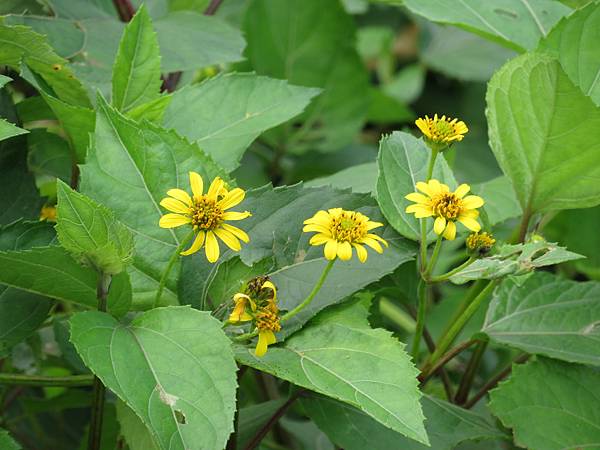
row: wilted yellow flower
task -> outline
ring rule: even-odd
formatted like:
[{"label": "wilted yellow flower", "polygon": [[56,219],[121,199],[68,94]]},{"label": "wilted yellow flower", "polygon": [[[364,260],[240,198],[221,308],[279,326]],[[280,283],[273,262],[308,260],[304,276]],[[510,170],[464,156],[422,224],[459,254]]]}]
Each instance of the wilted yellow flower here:
[{"label": "wilted yellow flower", "polygon": [[56,206],[50,206],[46,205],[41,208],[40,215],[40,219],[41,221],[45,220],[49,222],[56,222]]},{"label": "wilted yellow flower", "polygon": [[272,344],[276,343],[276,337],[274,333],[280,331],[281,327],[280,323],[280,319],[277,311],[274,312],[269,309],[265,308],[258,311],[256,315],[256,325],[258,329],[258,341],[255,350],[256,356],[262,357],[267,351],[267,347]]},{"label": "wilted yellow flower", "polygon": [[436,144],[445,144],[449,145],[455,141],[461,141],[466,133],[468,132],[468,128],[464,122],[457,119],[446,118],[444,114],[440,119],[436,113],[433,119],[430,118],[426,115],[424,119],[420,118],[415,121],[415,123],[427,139]]},{"label": "wilted yellow flower", "polygon": [[492,235],[486,232],[478,233],[480,232],[474,232],[467,237],[466,242],[467,250],[471,253],[479,253],[480,255],[484,255],[489,252],[496,242]]},{"label": "wilted yellow flower", "polygon": [[352,256],[352,248],[355,248],[359,260],[363,263],[367,260],[367,250],[363,247],[364,243],[379,253],[383,252],[380,242],[387,246],[387,242],[375,234],[369,233],[370,230],[383,226],[382,223],[370,221],[368,217],[359,212],[351,211],[346,211],[341,208],[334,208],[327,211],[320,210],[311,218],[304,221],[303,232],[318,232],[309,240],[310,244],[315,246],[324,245],[324,255],[329,260],[334,260],[337,256],[342,260],[350,260]]},{"label": "wilted yellow flower", "polygon": [[245,191],[239,188],[228,191],[222,179],[218,177],[213,180],[206,194],[203,193],[203,179],[197,172],[189,172],[190,183],[193,196],[180,189],[170,189],[167,193],[168,197],[164,198],[159,204],[173,213],[162,215],[158,225],[163,228],[172,228],[190,224],[195,233],[195,238],[191,246],[180,255],[189,255],[196,252],[205,246],[205,253],[209,262],[214,263],[219,257],[220,251],[217,237],[221,239],[228,247],[235,251],[241,250],[240,240],[246,243],[249,242],[249,237],[244,231],[225,222],[230,221],[242,220],[252,215],[248,211],[243,212],[225,211],[241,203],[245,196]]},{"label": "wilted yellow flower", "polygon": [[456,233],[456,221],[460,222],[471,231],[479,231],[481,227],[477,220],[479,213],[476,209],[483,205],[484,201],[481,197],[473,195],[465,196],[470,191],[470,186],[462,183],[454,192],[450,192],[449,187],[435,179],[426,182],[418,182],[415,187],[426,195],[415,192],[408,194],[405,198],[416,203],[405,208],[407,213],[414,213],[416,218],[435,217],[434,228],[435,233],[449,240],[455,239]]}]

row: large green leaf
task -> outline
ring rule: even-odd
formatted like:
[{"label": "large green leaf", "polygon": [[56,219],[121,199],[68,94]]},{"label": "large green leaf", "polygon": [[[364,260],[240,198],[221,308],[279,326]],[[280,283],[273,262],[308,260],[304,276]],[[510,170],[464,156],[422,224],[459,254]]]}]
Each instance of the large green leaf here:
[{"label": "large green leaf", "polygon": [[63,182],[58,179],[57,184],[57,235],[62,246],[78,258],[98,271],[113,275],[122,272],[127,264],[131,262],[134,244],[132,233],[122,224],[117,221],[111,211],[105,207],[95,202],[86,196],[73,190]]},{"label": "large green leaf", "polygon": [[287,126],[272,138],[275,145],[283,145],[286,150],[301,152],[308,150],[334,151],[351,142],[364,123],[370,100],[370,95],[367,72],[355,49],[355,27],[352,19],[344,10],[339,1],[335,0],[324,2],[320,0],[258,0],[251,3],[246,12],[244,27],[248,41],[247,55],[254,68],[258,73],[288,80],[292,84],[324,88],[323,92],[310,106],[302,117],[303,124],[298,128]]},{"label": "large green leaf", "polygon": [[482,331],[498,342],[516,347],[529,353],[537,353],[572,362],[600,365],[599,327],[600,321],[600,282],[578,282],[562,279],[550,274],[541,272],[533,275],[521,286],[507,279],[496,292],[490,304]]},{"label": "large green leaf", "polygon": [[484,207],[489,223],[493,225],[500,223],[511,218],[520,217],[522,213],[521,207],[517,199],[511,182],[509,178],[505,176],[500,176],[490,180],[473,186],[473,192],[483,198],[485,202]]},{"label": "large green leaf", "polygon": [[575,85],[579,86],[584,93],[591,98],[600,107],[600,54],[597,50],[597,44],[600,39],[600,3],[592,2],[585,7],[577,10],[569,16],[563,19],[552,29],[547,38],[541,41],[540,49],[548,52],[558,59],[564,71]]},{"label": "large green leaf", "polygon": [[[403,4],[411,11],[433,21],[455,25],[520,51],[534,49],[541,37],[545,36],[556,22],[570,11],[570,8],[552,0],[538,0],[534,2],[527,0],[503,0],[499,2],[472,0],[403,0]],[[401,0],[391,0],[399,3]]]},{"label": "large green leaf", "polygon": [[116,404],[116,411],[118,420],[120,427],[120,431],[130,450],[157,450],[158,448],[153,437],[149,430],[142,421],[138,415],[122,401],[118,401]]},{"label": "large green leaf", "polygon": [[383,449],[424,450],[429,448],[437,450],[451,450],[464,441],[503,438],[506,436],[478,414],[430,396],[422,397],[423,412],[426,419],[425,426],[430,442],[430,447],[404,437],[374,420],[359,409],[332,399],[321,396],[312,395],[301,399],[301,403],[309,415],[317,424],[335,443],[346,450]]},{"label": "large green leaf", "polygon": [[46,221],[18,221],[6,226],[0,228],[0,251],[15,250],[22,250],[45,246],[56,243],[56,234],[53,225]]},{"label": "large green leaf", "polygon": [[128,24],[125,29],[116,58],[113,70],[112,85],[112,103],[119,111],[126,111],[153,100],[159,96],[161,81],[160,55],[157,38],[152,26],[152,22],[146,8],[142,6]]},{"label": "large green leaf", "polygon": [[28,130],[23,129],[19,127],[4,119],[0,118],[0,141],[6,139],[19,135],[28,133]]},{"label": "large green leaf", "polygon": [[33,129],[27,137],[28,153],[28,165],[30,170],[40,176],[49,176],[61,179],[66,182],[70,181],[72,168],[72,153],[67,141],[56,134],[48,132],[44,129]]},{"label": "large green leaf", "polygon": [[312,98],[319,93],[319,89],[293,86],[282,80],[277,80],[252,74],[231,74],[210,79],[199,85],[191,86],[178,91],[173,96],[164,116],[165,127],[172,128],[196,143],[229,171],[238,166],[242,155],[248,146],[264,131],[286,121],[302,112]]},{"label": "large green leaf", "polygon": [[[159,219],[165,211],[158,204],[166,195],[167,190],[178,187],[189,191],[188,173],[191,169],[198,172],[208,181],[217,176],[226,177],[225,173],[196,145],[190,143],[172,131],[167,131],[149,123],[140,125],[126,118],[109,106],[101,97],[98,102],[95,137],[86,162],[81,168],[81,191],[112,210],[119,221],[127,226],[135,235],[135,251],[133,263],[128,268],[132,283],[135,307],[142,308],[152,305],[159,281],[169,259],[187,230],[165,230],[158,226]],[[167,281],[162,298],[167,304],[176,303],[176,276],[178,272],[179,261]]]},{"label": "large green leaf", "polygon": [[186,307],[156,308],[137,317],[128,325],[122,325],[109,315],[99,312],[76,313],[71,320],[71,339],[87,366],[122,400],[139,416],[150,431],[161,449],[184,450],[223,449],[231,431],[235,407],[236,385],[236,367],[229,340],[221,330],[221,323],[206,313]]},{"label": "large green leaf", "polygon": [[[406,207],[412,203],[403,197],[408,194],[414,192],[416,183],[420,181],[425,181],[431,151],[423,141],[405,132],[395,132],[390,135],[385,136],[381,139],[378,159],[379,175],[377,182],[377,199],[383,213],[392,226],[401,234],[409,239],[420,240],[420,229],[419,220],[414,218],[414,214],[405,213]],[[439,155],[435,163],[433,178],[449,185],[452,190],[457,186],[454,177],[443,156]],[[433,228],[433,221],[429,221],[429,229]]]},{"label": "large green leaf", "polygon": [[490,81],[487,94],[489,133],[491,147],[504,173],[511,179],[519,200],[526,214],[542,211],[588,207],[600,204],[600,185],[597,181],[600,176],[600,141],[597,137],[600,126],[600,109],[571,82],[556,60],[544,55],[526,54],[507,63]]},{"label": "large green leaf", "polygon": [[528,448],[550,450],[596,448],[600,440],[600,410],[598,406],[600,399],[600,385],[598,381],[598,370],[584,366],[543,359],[539,359],[525,365],[513,365],[513,372],[510,379],[491,392],[491,411],[508,427],[513,428],[516,445]]},{"label": "large green leaf", "polygon": [[417,371],[404,349],[405,345],[394,338],[391,333],[382,329],[370,329],[365,318],[369,311],[357,303],[347,308],[324,314],[323,320],[319,320],[287,339],[283,345],[269,348],[267,354],[261,358],[254,356],[254,350],[236,346],[236,358],[241,363],[272,374],[295,384],[351,404],[378,421],[397,432],[428,445],[428,439],[423,424],[423,415],[419,401],[421,395],[416,382]]},{"label": "large green leaf", "polygon": [[40,75],[43,79],[52,89],[56,93],[57,97],[70,104],[81,106],[89,106],[89,100],[80,82],[73,77],[73,73],[67,64],[66,60],[58,56],[48,44],[45,36],[35,32],[30,28],[22,25],[6,26],[0,19],[0,64],[9,66],[20,73],[22,63],[27,65],[31,70]]}]

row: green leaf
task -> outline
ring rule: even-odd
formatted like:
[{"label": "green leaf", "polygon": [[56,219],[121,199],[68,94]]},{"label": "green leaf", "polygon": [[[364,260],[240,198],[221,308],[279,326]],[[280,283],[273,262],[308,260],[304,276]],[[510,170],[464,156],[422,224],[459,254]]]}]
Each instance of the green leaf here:
[{"label": "green leaf", "polygon": [[135,412],[122,401],[117,401],[116,408],[117,416],[120,427],[120,433],[124,438],[130,450],[158,450],[159,447],[156,444],[149,430]]},{"label": "green leaf", "polygon": [[[94,271],[79,264],[63,249],[59,247],[42,247],[29,250],[17,251],[0,251],[0,283],[36,294],[43,295],[52,298],[76,303],[91,308],[97,308],[96,288],[97,282],[97,275]],[[128,311],[131,299],[123,289],[127,289],[129,281],[126,273],[122,273],[113,279],[113,285],[109,291],[108,304],[108,311],[116,315],[122,315]],[[120,286],[118,290],[115,286]]]},{"label": "green leaf", "polygon": [[38,219],[40,214],[40,210],[44,202],[40,197],[35,181],[32,175],[26,171],[24,163],[19,163],[14,166],[2,168],[2,183],[0,183],[0,225],[10,224],[20,219]]},{"label": "green leaf", "polygon": [[589,207],[600,204],[600,184],[596,182],[600,175],[600,140],[595,138],[600,127],[600,109],[571,82],[561,68],[558,62],[544,55],[526,54],[511,61],[495,74],[488,86],[487,99],[487,114],[491,147],[503,171],[511,180],[525,214],[562,209]]},{"label": "green leaf", "polygon": [[156,99],[133,108],[127,112],[127,116],[132,119],[137,121],[146,120],[158,124],[163,123],[163,117],[167,108],[171,101],[172,97],[171,95],[162,95]]},{"label": "green leaf", "polygon": [[563,19],[552,29],[547,38],[541,41],[539,49],[548,52],[559,60],[562,68],[572,82],[582,90],[584,94],[592,98],[596,105],[600,106],[600,55],[597,50],[597,43],[600,38],[600,4],[593,2],[583,8],[576,10],[573,14]]},{"label": "green leaf", "polygon": [[122,325],[109,315],[99,312],[76,313],[71,320],[71,339],[86,364],[102,381],[112,391],[132,409],[149,429],[161,449],[223,449],[231,431],[235,407],[236,383],[236,367],[229,340],[221,330],[221,323],[206,313],[186,307],[168,307],[155,309],[138,316],[128,325]]},{"label": "green leaf", "polygon": [[131,261],[133,257],[133,235],[125,226],[117,221],[111,211],[102,205],[95,202],[88,197],[73,190],[63,182],[58,179],[57,184],[57,224],[56,229],[61,245],[79,259],[99,272],[113,275],[122,272]]},{"label": "green leaf", "polygon": [[472,191],[476,194],[484,198],[485,203],[483,207],[487,215],[488,220],[491,225],[498,224],[508,219],[522,216],[522,209],[517,199],[511,182],[509,178],[505,176],[500,176],[490,180],[473,186]]},{"label": "green leaf", "polygon": [[[138,124],[124,117],[99,98],[95,137],[85,165],[81,166],[81,191],[112,210],[119,221],[129,228],[135,236],[135,259],[128,269],[132,283],[135,308],[144,308],[153,304],[159,281],[170,257],[187,231],[162,229],[157,225],[164,211],[159,205],[160,200],[165,197],[168,190],[177,187],[189,191],[188,173],[191,169],[198,172],[208,181],[217,176],[228,177],[197,145],[190,143],[173,132],[164,130],[150,123]],[[164,304],[176,304],[176,276],[178,272],[179,261],[167,281],[162,297]]]},{"label": "green leaf", "polygon": [[4,119],[0,118],[0,141],[16,136],[28,133],[29,131],[16,126],[8,121]]},{"label": "green leaf", "polygon": [[600,348],[598,344],[598,333],[600,321],[600,282],[578,282],[561,279],[551,274],[540,272],[533,275],[521,286],[510,280],[506,280],[496,292],[490,304],[482,331],[498,342],[516,347],[529,353],[536,353],[571,362],[600,365]]},{"label": "green leaf", "polygon": [[275,145],[283,143],[288,151],[300,153],[310,150],[335,151],[352,142],[364,123],[370,100],[368,74],[355,48],[355,27],[352,17],[348,15],[338,1],[304,0],[258,0],[250,3],[246,12],[244,27],[248,41],[247,57],[257,73],[287,80],[292,84],[323,88],[323,93],[314,100],[301,118],[302,124],[295,128],[296,123],[283,127],[271,138]]},{"label": "green leaf", "polygon": [[[556,22],[570,11],[570,8],[552,0],[540,0],[533,2],[526,0],[505,0],[500,4],[494,2],[473,0],[462,0],[458,2],[454,0],[405,0],[401,2],[412,12],[422,16],[432,21],[454,25],[520,51],[534,49],[541,37],[544,37]],[[393,0],[394,3],[401,0]]]},{"label": "green leaf", "polygon": [[8,83],[12,81],[12,78],[9,77],[4,75],[0,75],[0,88],[2,88]]},{"label": "green leaf", "polygon": [[262,132],[286,121],[302,112],[312,98],[319,93],[319,89],[293,86],[282,80],[277,80],[252,74],[230,74],[209,79],[201,84],[181,89],[174,94],[164,116],[164,123],[167,128],[174,128],[177,132],[195,142],[227,170],[236,169],[245,150]]},{"label": "green leaf", "polygon": [[67,182],[71,179],[72,162],[71,151],[67,142],[62,138],[55,134],[42,129],[33,129],[27,138],[28,148],[28,165],[31,171],[39,175],[45,175],[55,177]]},{"label": "green leaf", "polygon": [[146,8],[142,5],[125,29],[114,64],[112,82],[112,103],[119,111],[126,111],[153,100],[159,96],[161,81],[160,55],[157,38],[152,26],[152,22]]},{"label": "green leaf", "polygon": [[13,250],[22,250],[49,245],[55,243],[56,239],[56,234],[53,225],[46,221],[18,221],[6,226],[0,228],[0,251]]},{"label": "green leaf", "polygon": [[85,107],[90,105],[87,95],[80,82],[74,78],[73,73],[67,64],[66,60],[58,56],[48,44],[45,36],[34,32],[31,28],[19,25],[13,26],[4,25],[0,19],[0,42],[2,46],[0,53],[0,64],[9,66],[20,73],[22,63],[26,64],[32,71],[40,75],[56,94],[57,97],[67,103]]},{"label": "green leaf", "polygon": [[332,175],[311,180],[304,185],[308,187],[313,187],[330,186],[337,189],[350,189],[356,193],[374,193],[375,191],[378,173],[378,168],[376,162],[371,162],[353,166],[342,170]]},{"label": "green leaf", "polygon": [[285,402],[284,398],[255,404],[240,408],[239,415],[237,433],[237,449],[245,449],[255,435],[269,420]]},{"label": "green leaf", "polygon": [[[334,320],[328,320],[322,323],[317,322],[303,329],[285,341],[283,345],[270,347],[266,355],[260,358],[254,355],[254,350],[236,346],[236,358],[241,363],[269,373],[295,384],[351,404],[384,425],[404,435],[428,445],[428,439],[423,424],[424,417],[419,402],[420,394],[416,379],[417,371],[404,349],[405,345],[394,338],[391,333],[382,329],[375,330],[359,325],[350,326],[348,322],[338,323]],[[359,315],[365,315],[363,307],[353,305]]]},{"label": "green leaf", "polygon": [[483,279],[495,279],[510,275],[519,276],[529,274],[537,268],[555,265],[567,261],[580,259],[585,257],[569,251],[555,243],[551,243],[544,241],[538,241],[522,244],[511,245],[507,243],[500,247],[494,255],[479,259],[464,269],[451,276],[450,281],[456,284],[462,284],[472,280]]},{"label": "green leaf", "polygon": [[[412,203],[404,198],[407,194],[414,192],[416,183],[420,181],[425,181],[431,151],[423,141],[405,132],[394,132],[390,135],[384,136],[380,142],[378,161],[379,175],[377,182],[377,199],[383,213],[392,226],[401,234],[409,239],[420,240],[420,227],[419,220],[414,218],[414,214],[409,214],[405,212],[406,207]],[[443,156],[439,155],[435,163],[433,178],[449,185],[452,190],[457,186],[454,177]],[[434,225],[430,220],[428,225],[431,231]]]},{"label": "green leaf", "polygon": [[501,438],[506,436],[480,415],[431,396],[424,396],[421,401],[425,418],[425,426],[430,442],[430,447],[406,438],[379,423],[360,410],[351,406],[323,396],[312,395],[301,399],[301,403],[311,418],[337,445],[347,450],[362,450],[370,448],[383,449],[424,450],[429,448],[437,450],[452,450],[459,444],[466,441]]},{"label": "green leaf", "polygon": [[491,392],[491,400],[490,407],[493,413],[498,416],[504,425],[513,429],[516,444],[522,447],[549,450],[559,450],[581,448],[594,448],[600,441],[600,411],[597,406],[600,401],[600,386],[596,369],[541,358],[527,364],[514,366],[510,379]]},{"label": "green leaf", "polygon": [[13,439],[7,431],[3,429],[0,429],[0,447],[4,450],[21,450],[21,446],[15,441]]}]

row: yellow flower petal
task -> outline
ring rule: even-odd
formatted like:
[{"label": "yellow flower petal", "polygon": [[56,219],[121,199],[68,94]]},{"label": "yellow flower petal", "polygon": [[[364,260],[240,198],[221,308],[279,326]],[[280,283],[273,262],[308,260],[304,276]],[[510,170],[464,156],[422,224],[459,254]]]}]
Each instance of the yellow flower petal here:
[{"label": "yellow flower petal", "polygon": [[386,240],[375,234],[370,233],[366,235],[366,237],[374,239],[382,243],[387,247],[388,247],[388,244]]},{"label": "yellow flower petal", "polygon": [[369,221],[367,223],[367,229],[368,231],[384,226],[384,224],[379,222]]},{"label": "yellow flower petal", "polygon": [[171,189],[167,191],[167,195],[168,195],[182,202],[188,206],[192,206],[192,200],[188,193],[181,189],[178,189],[174,188],[176,189]]},{"label": "yellow flower petal", "polygon": [[428,197],[422,194],[415,192],[408,194],[404,197],[410,201],[411,201],[424,204],[428,202],[429,201]]},{"label": "yellow flower petal", "polygon": [[307,225],[308,224],[319,224],[325,226],[329,224],[330,220],[330,216],[326,211],[320,210],[312,217],[304,221],[303,223]]},{"label": "yellow flower petal", "polygon": [[190,184],[192,192],[195,198],[198,199],[203,195],[203,180],[201,176],[196,172],[190,171],[189,174]]},{"label": "yellow flower petal", "polygon": [[255,355],[259,357],[261,357],[265,355],[266,354],[268,345],[266,335],[266,331],[260,331],[259,334],[258,341],[255,350]]},{"label": "yellow flower petal", "polygon": [[463,208],[470,209],[474,209],[483,206],[484,202],[484,201],[481,197],[473,195],[468,195],[470,196],[465,197],[462,201]]},{"label": "yellow flower petal", "polygon": [[366,262],[368,255],[367,251],[366,250],[362,245],[358,244],[353,244],[353,247],[356,249],[358,258],[361,263],[362,263]]},{"label": "yellow flower petal", "polygon": [[208,198],[214,201],[217,201],[219,193],[221,193],[221,191],[224,187],[224,182],[220,177],[216,177],[212,182],[206,195]]},{"label": "yellow flower petal", "polygon": [[191,223],[191,218],[178,214],[169,213],[162,216],[159,221],[159,226],[162,228],[173,228],[190,223]]},{"label": "yellow flower petal", "polygon": [[241,251],[241,245],[239,241],[233,234],[226,230],[222,228],[217,228],[213,230],[214,234],[218,237],[230,248],[235,251]]},{"label": "yellow flower petal", "polygon": [[460,217],[459,215],[458,221],[464,225],[467,228],[472,231],[476,232],[480,230],[481,228],[480,224],[475,219],[461,215]]},{"label": "yellow flower petal", "polygon": [[367,245],[372,248],[378,253],[383,253],[383,249],[379,243],[379,242],[374,239],[370,237],[363,237],[359,242]]},{"label": "yellow flower petal", "polygon": [[317,232],[322,233],[329,234],[329,228],[322,225],[313,224],[309,224],[304,226],[302,231],[305,232]]},{"label": "yellow flower petal", "polygon": [[216,262],[218,260],[220,252],[219,245],[217,239],[215,235],[212,231],[206,231],[205,253],[208,261],[212,263]]},{"label": "yellow flower petal", "polygon": [[332,239],[329,239],[326,243],[325,245],[324,252],[325,257],[329,260],[333,260],[336,258],[337,254],[338,242]]},{"label": "yellow flower petal", "polygon": [[271,289],[273,293],[273,301],[276,301],[276,291],[277,291],[275,286],[271,281],[267,280],[262,284],[261,289]]},{"label": "yellow flower petal", "polygon": [[406,207],[405,212],[410,213],[415,213],[415,217],[418,218],[430,217],[434,214],[431,208],[431,207],[426,206],[419,204],[413,204]]},{"label": "yellow flower petal", "polygon": [[167,197],[161,200],[160,205],[169,211],[182,214],[186,214],[190,213],[190,207],[186,205],[180,201],[170,197]]},{"label": "yellow flower petal", "polygon": [[337,254],[341,260],[346,261],[351,259],[352,257],[352,247],[350,243],[348,242],[343,242],[338,244],[337,253]]},{"label": "yellow flower petal", "polygon": [[448,240],[454,240],[456,236],[456,226],[454,222],[453,221],[449,221],[446,226],[446,229],[444,230],[443,237],[447,239]]},{"label": "yellow flower petal", "polygon": [[470,188],[471,187],[467,184],[461,184],[455,191],[454,193],[458,198],[462,198],[469,192]]},{"label": "yellow flower petal", "polygon": [[442,217],[438,217],[435,219],[434,226],[434,232],[439,235],[441,235],[444,231],[446,227],[446,219]]},{"label": "yellow flower petal", "polygon": [[242,202],[245,197],[245,191],[239,188],[235,188],[227,193],[220,203],[221,209],[225,210],[235,206]]},{"label": "yellow flower petal", "polygon": [[205,237],[205,233],[204,231],[200,231],[195,238],[191,246],[186,250],[180,253],[180,255],[185,256],[192,254],[198,251],[202,246],[204,242]]},{"label": "yellow flower petal", "polygon": [[242,241],[246,243],[248,243],[250,239],[247,233],[240,229],[234,226],[224,223],[221,226],[223,229],[229,232]]},{"label": "yellow flower petal", "polygon": [[251,217],[251,213],[247,211],[243,212],[227,211],[228,212],[224,212],[222,218],[227,221],[233,221],[242,220],[246,218]]},{"label": "yellow flower petal", "polygon": [[416,188],[430,197],[432,197],[435,193],[430,186],[430,184],[423,182],[417,182],[416,184]]},{"label": "yellow flower petal", "polygon": [[311,245],[322,245],[326,243],[327,241],[333,239],[329,236],[325,234],[315,234],[317,235],[313,235],[309,241],[310,246]]}]

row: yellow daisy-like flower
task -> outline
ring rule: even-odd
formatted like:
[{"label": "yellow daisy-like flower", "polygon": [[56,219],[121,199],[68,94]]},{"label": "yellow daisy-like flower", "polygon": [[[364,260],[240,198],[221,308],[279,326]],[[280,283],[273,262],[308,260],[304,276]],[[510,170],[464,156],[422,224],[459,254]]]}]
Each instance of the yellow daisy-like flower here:
[{"label": "yellow daisy-like flower", "polygon": [[262,308],[276,305],[276,286],[266,277],[257,277],[249,282],[246,286],[243,292],[235,294],[233,298],[234,302],[234,308],[228,319],[228,322],[235,323],[253,320],[254,316],[245,310],[249,307],[253,314],[257,309],[257,305]]},{"label": "yellow daisy-like flower", "polygon": [[195,233],[195,238],[191,246],[180,254],[185,256],[196,252],[205,246],[205,253],[209,262],[214,263],[219,257],[220,251],[217,237],[223,241],[228,247],[235,251],[241,250],[240,240],[246,243],[249,242],[249,237],[244,231],[225,222],[241,220],[251,216],[248,211],[242,212],[226,211],[242,202],[245,196],[245,191],[239,188],[227,190],[224,181],[218,177],[213,180],[206,194],[203,193],[203,179],[197,172],[189,172],[190,183],[193,196],[180,189],[171,189],[167,192],[167,196],[159,204],[171,212],[160,217],[159,226],[163,228],[173,228],[190,224]]},{"label": "yellow daisy-like flower", "polygon": [[477,253],[482,256],[488,253],[492,248],[495,245],[496,241],[490,233],[484,232],[480,233],[478,232],[474,232],[469,235],[466,240],[466,246],[469,253]]},{"label": "yellow daisy-like flower", "polygon": [[461,223],[470,230],[476,232],[482,228],[477,220],[479,213],[476,209],[483,205],[484,201],[481,197],[473,195],[464,196],[470,191],[470,186],[462,183],[454,192],[450,192],[449,187],[435,179],[426,182],[420,182],[416,183],[416,189],[424,193],[425,195],[416,192],[408,194],[405,198],[416,203],[405,208],[407,213],[414,213],[416,218],[435,217],[434,228],[435,233],[449,240],[455,239],[456,233],[456,221]]},{"label": "yellow daisy-like flower", "polygon": [[265,308],[259,311],[256,315],[256,325],[258,329],[258,341],[255,350],[255,355],[261,357],[266,354],[268,346],[276,343],[276,337],[274,333],[280,331],[281,327],[278,313]]},{"label": "yellow daisy-like flower", "polygon": [[57,213],[56,212],[56,206],[48,206],[46,205],[41,208],[40,215],[40,221],[56,222]]},{"label": "yellow daisy-like flower", "polygon": [[444,144],[448,145],[456,141],[460,141],[464,138],[464,134],[468,133],[468,128],[464,122],[457,119],[446,118],[444,114],[440,119],[436,113],[433,119],[430,118],[426,115],[424,119],[420,118],[415,121],[415,123],[427,139],[436,144]]},{"label": "yellow daisy-like flower", "polygon": [[354,248],[361,263],[367,260],[367,251],[362,244],[367,245],[379,253],[383,252],[380,242],[387,247],[387,242],[375,234],[369,233],[369,231],[384,225],[382,223],[370,221],[368,217],[359,212],[342,210],[342,208],[334,208],[327,211],[320,210],[311,218],[304,221],[303,232],[318,232],[309,240],[310,244],[315,246],[324,245],[324,255],[329,260],[334,260],[337,256],[342,260],[350,260],[352,256],[352,249]]}]

